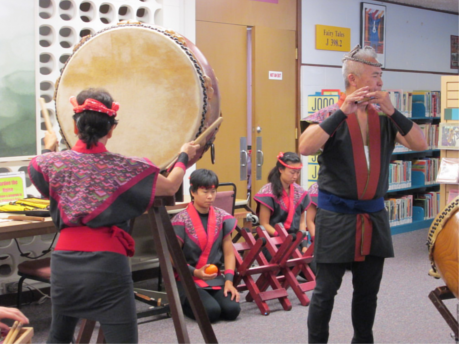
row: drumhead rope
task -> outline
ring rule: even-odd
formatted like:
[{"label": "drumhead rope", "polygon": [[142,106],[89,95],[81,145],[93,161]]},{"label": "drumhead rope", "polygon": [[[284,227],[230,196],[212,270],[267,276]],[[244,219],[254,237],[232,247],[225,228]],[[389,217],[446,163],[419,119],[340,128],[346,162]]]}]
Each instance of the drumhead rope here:
[{"label": "drumhead rope", "polygon": [[431,268],[429,272],[429,275],[437,279],[441,278],[441,276],[437,269],[433,256],[433,250],[436,239],[440,232],[443,230],[444,226],[453,214],[459,210],[459,198],[458,196],[435,218],[429,230],[427,243],[429,254],[429,259],[431,263]]},{"label": "drumhead rope", "polygon": [[[126,48],[128,51],[129,61],[134,61],[134,63],[138,63],[137,60],[144,61],[147,59],[153,59],[156,64],[152,70],[148,70],[149,66],[145,66],[145,63],[139,62],[140,66],[139,67],[140,72],[136,72],[141,74],[138,76],[142,79],[144,76],[142,72],[142,67],[147,72],[149,72],[149,77],[156,69],[161,69],[163,65],[161,65],[161,59],[166,59],[167,54],[171,52],[167,51],[159,51],[159,52],[151,50],[146,54],[142,55],[142,59],[136,59],[136,55],[140,55],[143,53],[141,49],[143,40],[147,36],[152,36],[152,42],[154,43],[146,42],[143,43],[155,45],[157,41],[153,42],[156,40],[162,41],[161,36],[165,36],[166,40],[163,39],[167,48],[172,50],[176,52],[173,57],[178,56],[181,64],[186,64],[188,58],[190,67],[186,67],[191,72],[184,72],[187,73],[195,73],[195,77],[196,83],[193,87],[195,93],[191,93],[193,91],[188,91],[194,98],[193,102],[191,103],[185,98],[175,98],[175,100],[179,100],[181,102],[185,102],[190,107],[179,109],[184,109],[183,111],[189,111],[185,109],[194,108],[196,112],[195,119],[192,124],[182,121],[182,116],[179,120],[178,128],[184,131],[186,130],[189,131],[188,134],[184,135],[185,138],[179,138],[183,140],[182,144],[186,142],[197,138],[212,122],[213,118],[215,112],[220,113],[218,99],[219,96],[217,86],[217,81],[214,76],[212,69],[209,71],[210,67],[202,55],[196,47],[184,37],[178,34],[173,31],[164,29],[160,27],[151,26],[143,24],[131,23],[125,23],[114,26],[108,27],[96,33],[83,37],[80,41],[74,48],[71,56],[67,60],[62,69],[60,77],[56,81],[55,87],[54,98],[56,113],[56,118],[58,122],[64,141],[69,149],[73,144],[72,142],[74,139],[73,133],[70,133],[69,124],[66,123],[68,120],[67,117],[71,118],[71,115],[66,113],[69,111],[60,104],[62,104],[67,92],[71,89],[75,91],[76,87],[74,86],[79,84],[84,85],[78,92],[86,88],[85,82],[75,81],[70,77],[76,73],[76,69],[80,68],[79,60],[81,62],[83,58],[87,58],[89,62],[90,61],[100,62],[96,59],[100,57],[94,53],[96,43],[98,47],[99,43],[106,43],[107,37],[114,37],[117,39],[114,43],[114,51],[110,50],[107,54],[107,50],[101,49],[101,53],[102,59],[107,59],[107,55],[119,60],[121,59],[117,54],[123,55],[125,52],[125,46],[121,43],[122,37],[118,42],[120,36],[133,34],[128,30],[132,28],[137,29],[144,29],[139,31],[139,35],[144,31],[142,38],[140,38],[139,48],[132,48],[137,42],[137,37],[139,37],[137,33],[135,34],[133,40],[136,42],[129,42],[133,43]],[[169,114],[180,114],[173,111],[173,106],[180,107],[179,103],[169,101],[167,109],[162,109],[165,107],[162,102],[158,108],[159,109],[153,109],[154,111],[158,112],[161,117],[160,121],[174,121],[169,118]],[[151,80],[150,85],[160,88],[165,87],[165,89],[160,91],[166,92],[170,92],[167,90],[171,90],[173,92],[177,92],[176,84],[163,86],[161,82],[166,79],[159,79],[159,83],[157,87],[156,82],[156,76]],[[165,157],[161,156],[163,161],[158,165],[163,168],[166,165],[170,162],[163,162],[169,158],[165,152]],[[124,104],[120,102],[121,109],[124,111],[129,112],[130,110],[129,104]],[[104,85],[104,81],[100,82],[94,82],[95,85],[91,85],[91,87],[99,87],[106,88],[106,85]],[[141,91],[143,92],[144,98],[139,98],[138,101],[141,102],[146,99],[145,94],[150,90],[143,89],[141,84]],[[113,93],[110,84],[107,84],[108,90],[114,97],[116,101],[119,101],[116,94]],[[116,69],[112,75],[110,80],[112,80],[114,75],[123,75],[121,69]],[[136,74],[130,78],[129,77],[127,81],[131,84],[136,83]],[[152,106],[145,111],[147,117],[150,117],[146,120],[151,122],[150,113],[148,110],[152,110]],[[214,138],[209,139],[204,150],[205,151],[211,145]],[[121,81],[117,81],[118,85],[124,87],[123,80],[126,80],[126,75],[125,79],[119,78]],[[165,139],[164,137],[161,142],[167,144],[171,136],[170,136]],[[171,147],[176,147],[178,139],[174,138],[172,139],[176,139]],[[133,154],[128,154],[124,152],[118,152],[124,154],[138,156],[137,151]],[[150,142],[146,142],[139,139],[141,143],[145,142],[145,146],[149,146]],[[135,136],[137,134],[131,131],[126,134]],[[126,34],[124,32],[119,34],[115,32],[119,30],[125,30]],[[156,137],[152,133],[152,137],[155,140],[160,140],[158,136]],[[59,114],[61,109],[66,109],[61,113],[65,113],[65,116]],[[127,86],[127,91],[132,91],[133,88]],[[110,36],[105,36],[100,38],[98,37],[106,33]],[[136,99],[136,95],[135,93],[131,99]],[[126,121],[130,120],[130,114],[129,114]],[[155,145],[150,145],[154,151]],[[155,157],[152,161],[157,164]],[[88,45],[88,50],[83,48]],[[85,56],[90,52],[90,57]],[[168,39],[173,43],[167,43]],[[163,74],[159,78],[165,78]],[[103,76],[97,76],[101,79],[103,79]],[[181,54],[185,54],[185,56],[181,57],[180,58]],[[201,63],[206,64],[202,67]],[[137,30],[132,30],[133,32],[137,32]],[[179,49],[173,47],[175,46],[179,47]],[[164,98],[165,101],[170,98]],[[153,31],[149,34],[149,30]],[[199,55],[197,57],[194,52]],[[187,78],[189,78],[189,74],[187,74]],[[190,97],[188,93],[186,97]],[[64,86],[61,85],[64,81]],[[186,114],[191,114],[190,111]],[[160,37],[156,35],[161,34]],[[157,38],[153,37],[154,36],[159,37]],[[152,48],[149,45],[148,48]],[[130,48],[133,51],[129,51]],[[128,65],[127,68],[131,68]],[[97,81],[101,81],[98,78]],[[172,80],[171,83],[175,83]],[[148,98],[151,95],[147,95]],[[174,103],[178,103],[175,106]],[[182,134],[178,134],[179,137]],[[146,155],[140,154],[138,154],[144,156]],[[214,83],[214,89],[213,86],[213,81]],[[146,83],[144,80],[142,82]],[[73,121],[71,119],[68,121]],[[186,80],[189,82],[189,79]],[[116,149],[114,152],[117,152]],[[158,59],[158,63],[156,59]],[[120,95],[124,97],[124,95]],[[182,53],[179,52],[182,51]],[[208,74],[211,73],[211,75]],[[68,86],[71,85],[71,87]],[[182,114],[182,112],[179,113]]]}]

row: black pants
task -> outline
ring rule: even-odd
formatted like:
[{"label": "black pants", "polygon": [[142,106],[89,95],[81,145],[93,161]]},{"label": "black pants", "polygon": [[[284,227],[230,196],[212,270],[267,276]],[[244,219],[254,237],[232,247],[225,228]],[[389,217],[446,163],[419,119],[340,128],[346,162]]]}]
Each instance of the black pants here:
[{"label": "black pants", "polygon": [[316,286],[314,290],[309,308],[308,321],[308,339],[309,343],[327,343],[329,335],[329,323],[333,308],[335,296],[341,285],[342,279],[346,269],[351,266],[353,276],[352,321],[354,332],[352,343],[373,343],[373,334],[372,330],[374,321],[377,304],[377,297],[383,272],[384,258],[367,256],[365,261],[361,262],[331,264],[317,263],[316,282]]},{"label": "black pants", "polygon": [[[219,290],[207,290],[200,288],[197,289],[198,293],[207,313],[211,323],[217,322],[220,319],[232,321],[236,319],[239,314],[241,310],[239,302],[234,301],[236,300],[231,300],[231,295],[229,292],[225,298],[223,291],[223,287]],[[182,306],[185,315],[193,319],[195,319],[191,306],[187,298]]]},{"label": "black pants", "polygon": [[[101,327],[107,344],[138,344],[138,335],[137,320],[133,319],[132,323],[114,324],[101,323]],[[53,313],[51,329],[47,342],[49,344],[68,344],[72,342],[76,326],[79,319],[78,318],[61,315]]]}]

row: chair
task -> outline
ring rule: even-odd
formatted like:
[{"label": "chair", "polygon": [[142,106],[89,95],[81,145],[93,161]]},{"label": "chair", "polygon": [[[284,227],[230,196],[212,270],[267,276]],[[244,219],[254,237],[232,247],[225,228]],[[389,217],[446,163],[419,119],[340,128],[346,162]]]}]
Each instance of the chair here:
[{"label": "chair", "polygon": [[21,303],[21,299],[22,289],[23,283],[25,279],[30,279],[46,283],[50,283],[51,272],[50,263],[50,258],[45,258],[43,259],[31,260],[25,261],[18,265],[18,275],[21,277],[18,283],[17,302],[17,307],[19,310]]},{"label": "chair", "polygon": [[[215,200],[213,206],[220,208],[232,215],[234,215],[236,195],[237,191],[235,183],[220,183],[218,186]],[[232,190],[226,190],[222,191],[222,187],[232,187]]]}]

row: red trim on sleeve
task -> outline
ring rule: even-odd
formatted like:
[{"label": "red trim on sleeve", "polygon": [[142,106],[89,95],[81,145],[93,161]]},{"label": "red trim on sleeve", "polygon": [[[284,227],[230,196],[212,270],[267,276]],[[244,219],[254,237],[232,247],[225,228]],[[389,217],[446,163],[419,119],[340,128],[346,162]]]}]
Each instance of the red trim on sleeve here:
[{"label": "red trim on sleeve", "polygon": [[176,162],[174,166],[175,169],[176,167],[179,168],[183,169],[184,173],[186,170],[186,165],[185,167],[184,163],[180,162]]}]

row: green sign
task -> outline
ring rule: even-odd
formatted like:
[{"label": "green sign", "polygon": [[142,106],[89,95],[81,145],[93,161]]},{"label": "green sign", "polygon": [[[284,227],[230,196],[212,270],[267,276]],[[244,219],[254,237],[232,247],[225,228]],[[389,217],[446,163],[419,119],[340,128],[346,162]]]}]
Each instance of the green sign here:
[{"label": "green sign", "polygon": [[4,173],[0,174],[0,205],[4,204],[24,198],[26,190],[25,176],[25,172],[15,172],[13,173]]}]

